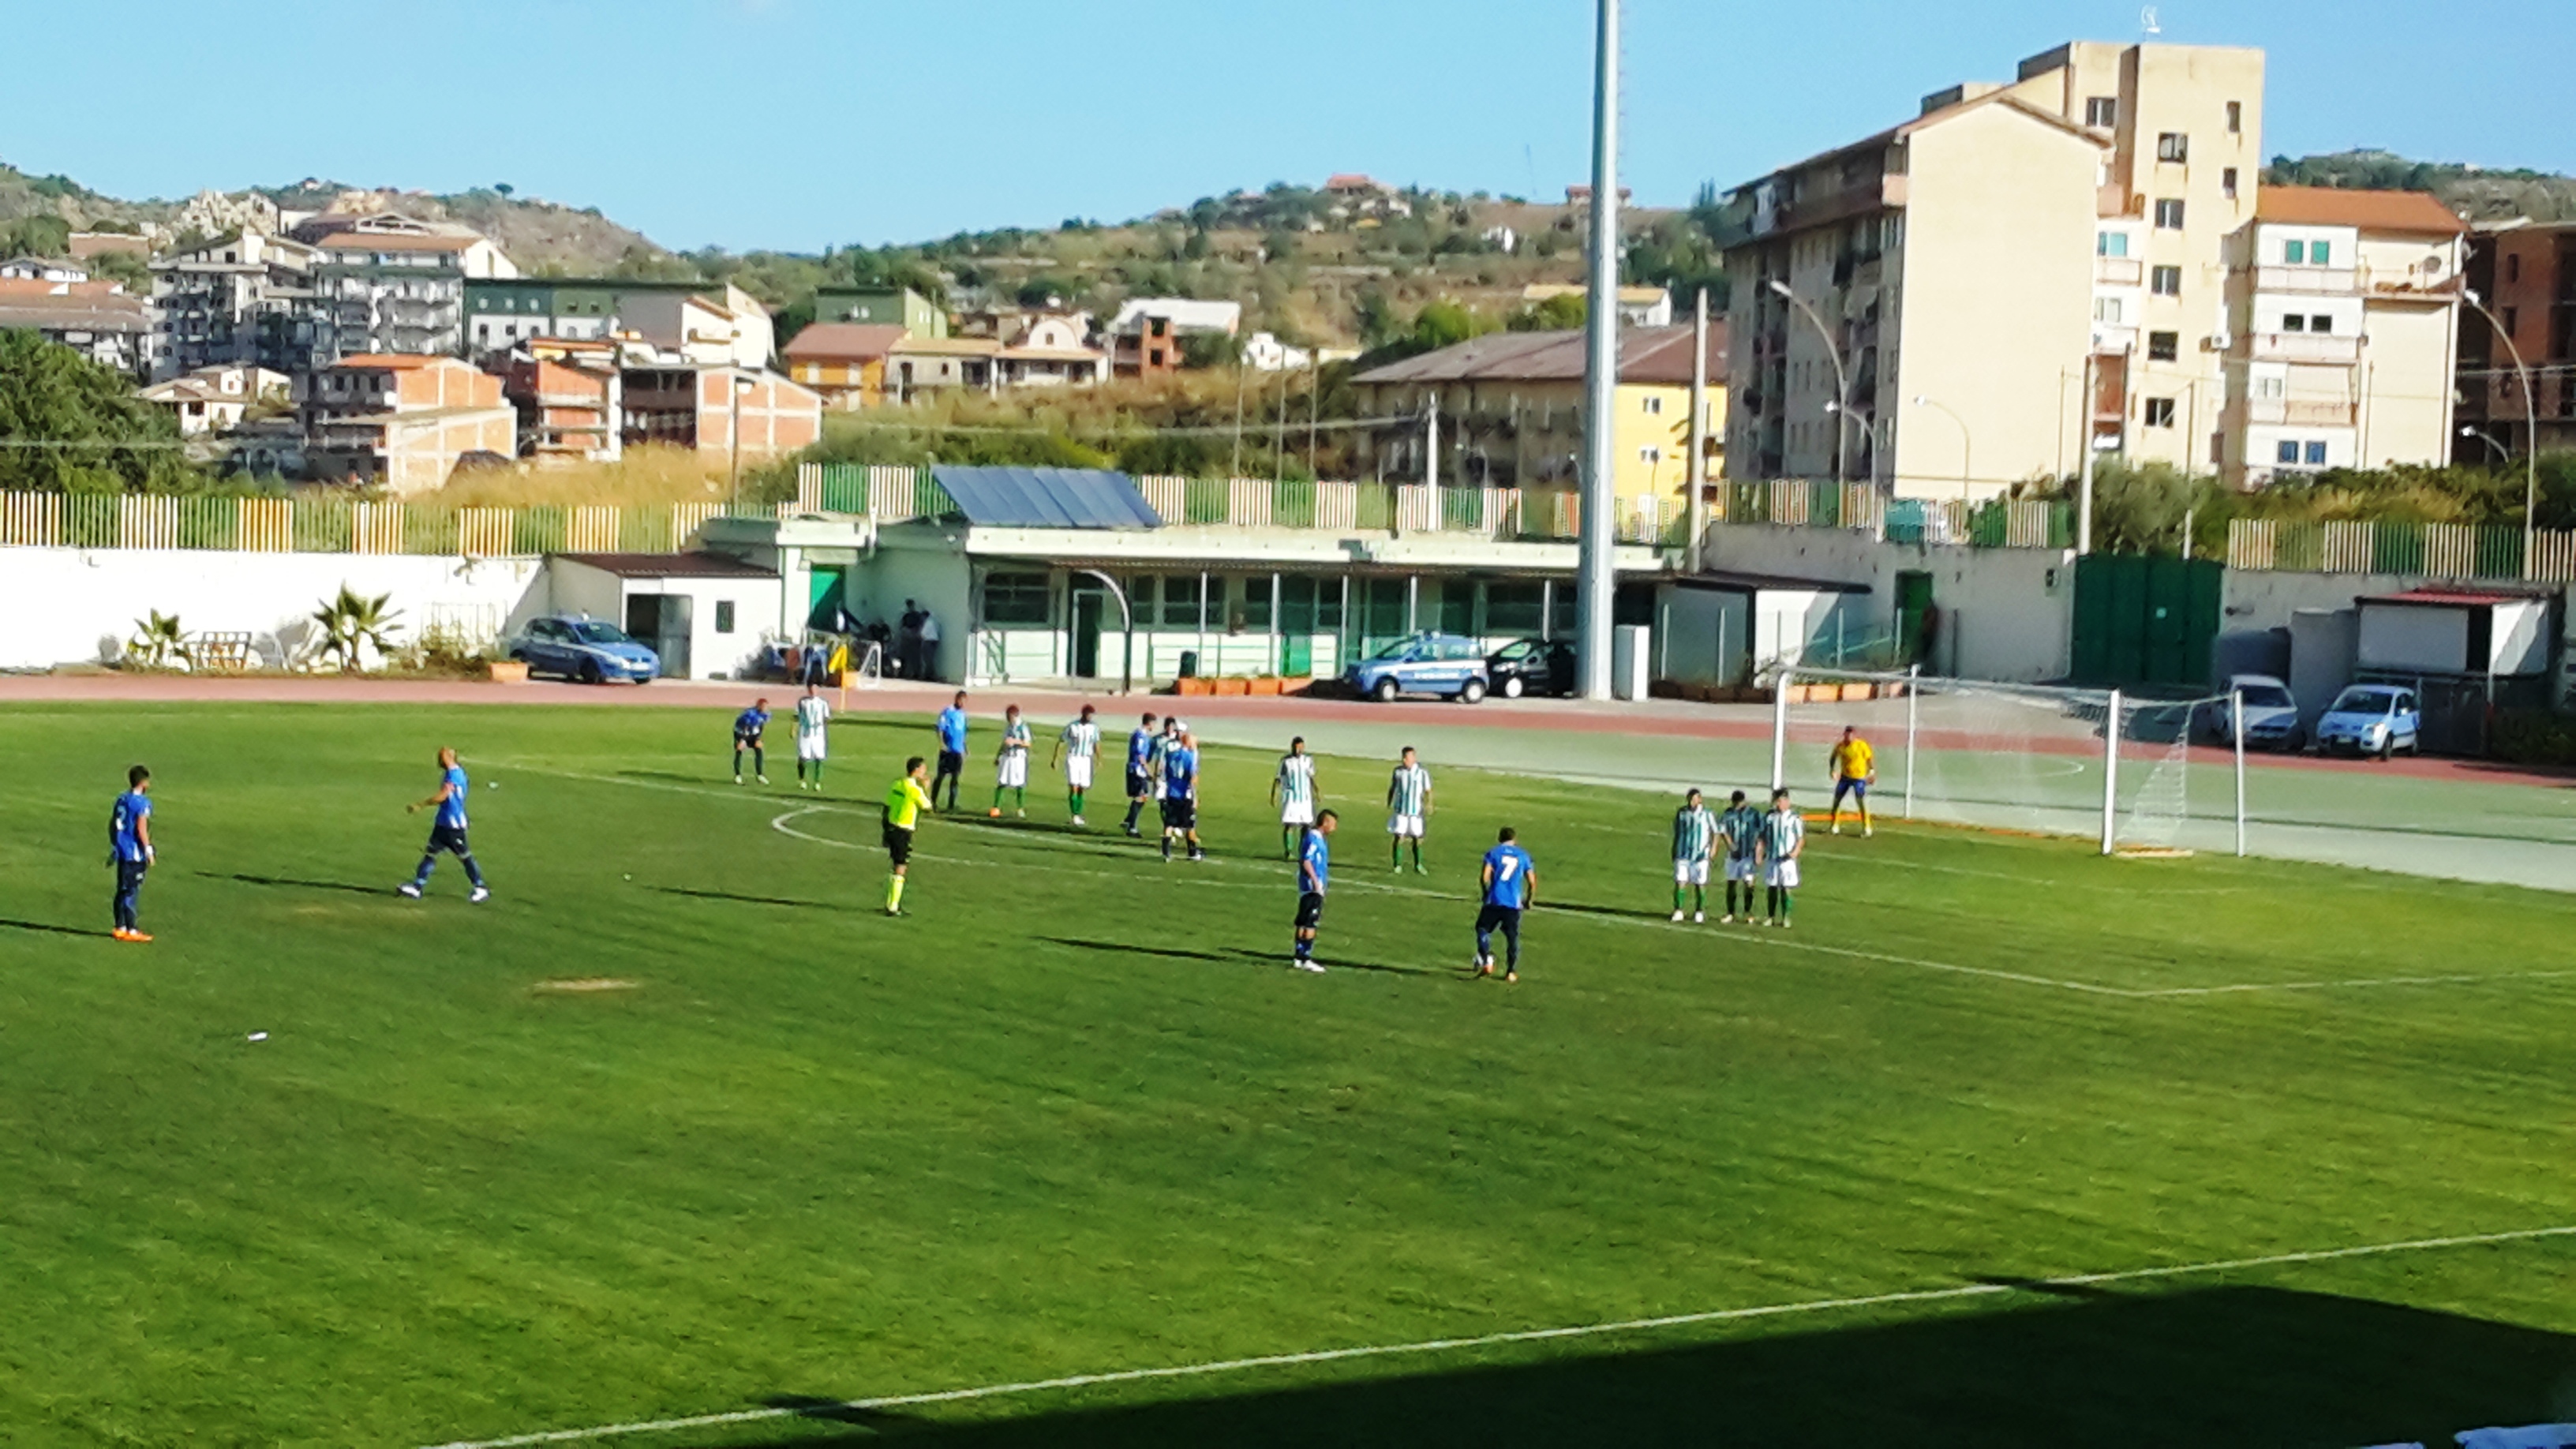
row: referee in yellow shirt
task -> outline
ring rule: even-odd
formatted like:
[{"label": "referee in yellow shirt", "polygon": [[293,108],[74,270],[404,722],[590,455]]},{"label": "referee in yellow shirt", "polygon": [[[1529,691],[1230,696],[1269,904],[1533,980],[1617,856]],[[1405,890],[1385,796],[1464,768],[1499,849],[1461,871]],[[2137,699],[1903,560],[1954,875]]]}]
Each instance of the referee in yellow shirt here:
[{"label": "referee in yellow shirt", "polygon": [[1874,750],[1852,727],[1846,727],[1830,754],[1829,765],[1833,788],[1829,833],[1839,834],[1841,811],[1846,794],[1856,798],[1863,836],[1873,833],[1867,790],[1875,781]]},{"label": "referee in yellow shirt", "polygon": [[888,916],[902,915],[901,905],[912,841],[921,811],[932,808],[932,801],[924,785],[928,765],[922,757],[914,756],[907,760],[904,775],[890,786],[884,804],[882,842],[890,857],[891,870],[886,895],[885,911]]}]

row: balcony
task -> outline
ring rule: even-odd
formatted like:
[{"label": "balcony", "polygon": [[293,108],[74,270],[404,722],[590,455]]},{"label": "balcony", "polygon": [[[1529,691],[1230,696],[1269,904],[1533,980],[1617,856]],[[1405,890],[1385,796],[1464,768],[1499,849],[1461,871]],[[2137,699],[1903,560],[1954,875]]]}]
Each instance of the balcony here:
[{"label": "balcony", "polygon": [[2107,286],[2135,287],[2144,284],[2144,261],[2136,258],[2097,255],[2095,260],[2094,279],[2096,285]]},{"label": "balcony", "polygon": [[2256,361],[2322,364],[2352,366],[2359,363],[2362,341],[2358,335],[2268,332],[2251,334],[2251,357]]},{"label": "balcony", "polygon": [[2462,293],[2462,277],[2456,273],[2437,273],[2410,269],[2383,272],[2374,270],[2367,273],[2364,280],[2368,295],[2373,301],[2392,302],[2416,302],[2448,306],[2457,301]]},{"label": "balcony", "polygon": [[2257,292],[2309,296],[2351,296],[2359,293],[2359,274],[2352,268],[2342,268],[2276,265],[2262,265],[2257,268],[2256,287]]},{"label": "balcony", "polygon": [[2357,425],[2358,404],[2348,400],[2313,399],[2256,398],[2248,401],[2248,421],[2254,424],[2306,427],[2352,427]]}]

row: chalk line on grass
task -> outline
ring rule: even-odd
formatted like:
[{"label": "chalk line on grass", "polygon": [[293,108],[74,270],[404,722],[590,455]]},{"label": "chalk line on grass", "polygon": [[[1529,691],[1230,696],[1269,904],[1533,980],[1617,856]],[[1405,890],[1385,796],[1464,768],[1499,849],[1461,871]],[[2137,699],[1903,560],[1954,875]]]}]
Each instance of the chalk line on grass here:
[{"label": "chalk line on grass", "polygon": [[[2115,1000],[2183,1000],[2293,992],[2402,987],[2466,986],[2576,979],[2576,970],[2567,970],[2224,984],[2185,987],[2131,988],[1835,946],[1777,935],[1735,938],[1744,944],[1829,955],[1950,975],[1984,978]],[[726,799],[771,802],[772,797],[750,796],[720,788],[573,771],[516,763],[512,768],[570,779]],[[863,806],[809,803],[772,819],[772,828],[789,837],[831,847],[867,852],[881,848],[872,844],[836,839],[793,828],[791,821],[817,813],[865,815]],[[1069,866],[983,860],[916,851],[916,858],[971,867],[1029,869],[1107,879],[1134,879],[1131,874]],[[1337,880],[1336,887],[1459,903],[1465,897],[1359,879]],[[1581,911],[1568,912],[1542,904],[1538,911],[1654,929],[1671,929],[1664,920]],[[1013,830],[996,837],[1032,849],[1062,849],[1071,844],[1039,832]],[[1284,862],[1219,860],[1192,864],[1194,872],[1208,865],[1284,869]],[[1213,879],[1201,874],[1197,883],[1227,888],[1267,889],[1253,882]]]},{"label": "chalk line on grass", "polygon": [[1906,1290],[1392,1344],[1357,1346],[1085,1374],[852,1400],[829,1406],[774,1407],[523,1434],[492,1439],[449,1441],[429,1449],[527,1449],[532,1446],[751,1423],[814,1415],[819,1410],[869,1411],[942,1404],[1144,1381],[1181,1379],[1253,1370],[1653,1331],[1661,1329],[2094,1286],[2576,1236],[2576,1224],[2554,1227],[2441,1237],[2005,1282],[1980,1282],[1944,1288]]}]

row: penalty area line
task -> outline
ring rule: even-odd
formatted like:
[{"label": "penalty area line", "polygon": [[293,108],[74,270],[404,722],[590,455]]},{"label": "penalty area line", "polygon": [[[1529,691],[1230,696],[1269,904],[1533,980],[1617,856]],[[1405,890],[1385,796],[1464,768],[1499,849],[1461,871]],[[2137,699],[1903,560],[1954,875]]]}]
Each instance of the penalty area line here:
[{"label": "penalty area line", "polygon": [[1383,1345],[1358,1346],[1095,1373],[851,1400],[833,1406],[774,1407],[531,1433],[492,1439],[449,1441],[429,1449],[507,1449],[806,1417],[820,1410],[870,1411],[951,1403],[1136,1382],[1180,1379],[1254,1370],[1653,1331],[1663,1329],[1881,1307],[1947,1302],[2009,1294],[2105,1285],[2469,1247],[2510,1244],[2576,1236],[2576,1224],[2553,1227],[2450,1236],[2006,1282],[1981,1282],[1944,1288],[1907,1290]]}]

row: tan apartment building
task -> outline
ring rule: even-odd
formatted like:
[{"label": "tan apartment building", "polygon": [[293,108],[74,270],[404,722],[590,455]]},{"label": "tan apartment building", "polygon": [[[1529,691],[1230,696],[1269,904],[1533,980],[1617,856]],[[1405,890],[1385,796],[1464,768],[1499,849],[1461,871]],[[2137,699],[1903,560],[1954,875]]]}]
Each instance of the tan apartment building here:
[{"label": "tan apartment building", "polygon": [[665,444],[691,448],[712,462],[732,457],[736,420],[740,429],[740,457],[747,462],[782,455],[812,445],[821,435],[822,398],[814,391],[777,373],[722,365],[655,364],[625,367],[621,377],[624,444]]},{"label": "tan apartment building", "polygon": [[501,380],[452,357],[409,354],[354,355],[298,381],[309,472],[319,481],[378,486],[398,496],[427,492],[445,486],[460,460],[471,453],[506,461],[517,454],[517,412],[504,400]]},{"label": "tan apartment building", "polygon": [[[1439,417],[1437,480],[1445,486],[1576,488],[1585,436],[1585,335],[1575,330],[1493,334],[1359,373],[1350,380],[1367,414],[1409,419],[1376,435],[1376,470],[1384,477],[1420,481],[1433,438],[1423,418],[1436,405]],[[1622,329],[1614,431],[1614,496],[1624,499],[1683,495],[1688,481],[1692,326]],[[1707,461],[1703,476],[1713,483],[1721,476],[1728,417],[1728,331],[1713,320],[1708,344]]]},{"label": "tan apartment building", "polygon": [[1737,188],[1751,235],[1728,251],[1734,350],[1729,458],[1737,476],[1865,478],[1906,497],[1989,496],[2022,481],[2077,472],[2086,446],[2206,470],[2219,459],[2226,403],[2230,239],[2251,221],[2261,162],[2262,53],[2245,49],[2073,42],[2022,62],[2011,84],[1969,83],[1926,96],[1915,119]]},{"label": "tan apartment building", "polygon": [[2429,193],[2267,186],[2260,195],[2255,222],[2232,239],[2228,363],[2232,383],[2221,466],[2231,484],[2257,487],[2281,477],[2331,468],[2443,463],[2453,453],[2454,380],[2467,225]]},{"label": "tan apartment building", "polygon": [[789,377],[819,394],[828,408],[852,410],[879,405],[887,399],[887,359],[893,348],[907,337],[903,326],[892,324],[815,322],[796,332],[781,354]]}]

